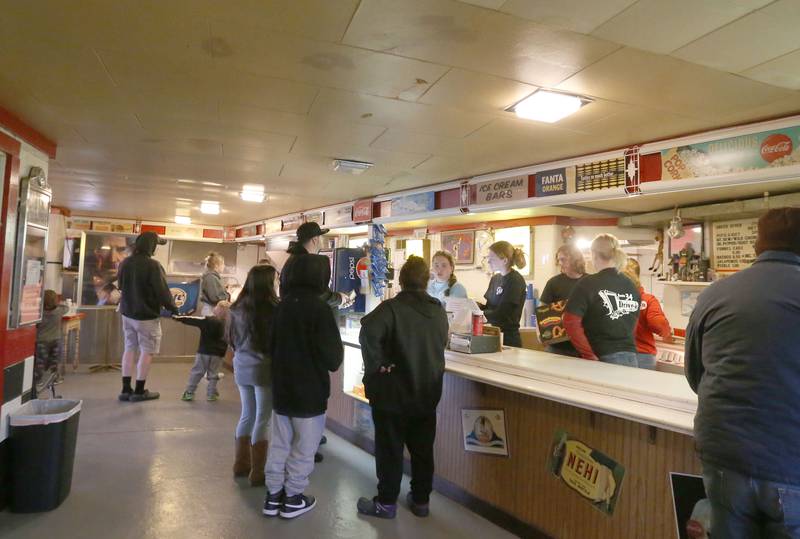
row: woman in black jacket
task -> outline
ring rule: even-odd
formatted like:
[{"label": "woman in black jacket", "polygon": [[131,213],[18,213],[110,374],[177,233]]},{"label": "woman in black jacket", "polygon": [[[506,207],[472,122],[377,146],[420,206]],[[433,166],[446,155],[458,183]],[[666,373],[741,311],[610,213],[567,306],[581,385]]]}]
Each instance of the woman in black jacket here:
[{"label": "woman in black jacket", "polygon": [[363,318],[360,339],[365,370],[364,379],[366,395],[370,402],[375,430],[375,452],[378,481],[378,496],[372,499],[362,498],[358,501],[358,510],[361,514],[394,519],[403,471],[403,447],[407,446],[411,456],[412,473],[411,490],[407,498],[411,511],[418,516],[427,516],[434,469],[433,448],[436,429],[436,408],[441,397],[444,368],[444,352],[448,336],[448,323],[446,314],[440,303],[426,293],[430,269],[421,258],[412,256],[401,269],[399,278],[402,291],[393,299],[383,302],[371,313]]}]

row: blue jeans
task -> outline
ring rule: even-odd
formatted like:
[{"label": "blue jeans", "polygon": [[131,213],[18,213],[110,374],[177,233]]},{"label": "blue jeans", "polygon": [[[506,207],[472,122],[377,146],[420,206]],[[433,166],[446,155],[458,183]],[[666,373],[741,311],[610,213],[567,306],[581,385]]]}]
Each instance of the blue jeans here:
[{"label": "blue jeans", "polygon": [[653,370],[657,369],[656,368],[656,359],[654,355],[650,354],[638,353],[637,351],[636,358],[637,356],[638,368]]},{"label": "blue jeans", "polygon": [[268,430],[272,409],[272,392],[270,387],[250,385],[239,385],[238,388],[240,393],[242,410],[236,430],[236,438],[251,436],[251,444],[268,439]]},{"label": "blue jeans", "polygon": [[599,359],[602,362],[632,367],[638,367],[637,356],[635,352],[628,352],[622,351],[600,356]]},{"label": "blue jeans", "polygon": [[711,503],[712,537],[730,539],[770,538],[800,538],[800,485],[791,485],[756,479],[703,462],[703,480],[708,498]]}]

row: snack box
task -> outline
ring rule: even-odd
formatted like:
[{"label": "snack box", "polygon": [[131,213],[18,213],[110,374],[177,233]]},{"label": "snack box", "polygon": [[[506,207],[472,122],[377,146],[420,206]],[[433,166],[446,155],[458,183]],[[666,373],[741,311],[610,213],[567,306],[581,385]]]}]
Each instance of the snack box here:
[{"label": "snack box", "polygon": [[555,302],[556,303],[539,305],[536,310],[536,317],[539,330],[540,339],[543,344],[550,344],[568,341],[569,338],[563,324],[562,316],[566,305],[566,300]]}]

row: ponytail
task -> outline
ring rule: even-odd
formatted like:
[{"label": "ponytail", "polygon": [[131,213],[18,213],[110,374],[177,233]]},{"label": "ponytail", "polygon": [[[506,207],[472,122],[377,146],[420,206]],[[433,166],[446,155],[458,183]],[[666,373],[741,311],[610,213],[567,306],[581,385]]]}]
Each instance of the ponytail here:
[{"label": "ponytail", "polygon": [[523,268],[526,264],[526,259],[523,251],[519,248],[514,248],[513,255],[511,260],[512,264],[518,268]]},{"label": "ponytail", "polygon": [[592,252],[597,255],[600,259],[613,262],[615,268],[620,272],[624,270],[627,263],[627,256],[620,246],[618,239],[614,236],[610,234],[600,234],[593,240],[591,248]]}]

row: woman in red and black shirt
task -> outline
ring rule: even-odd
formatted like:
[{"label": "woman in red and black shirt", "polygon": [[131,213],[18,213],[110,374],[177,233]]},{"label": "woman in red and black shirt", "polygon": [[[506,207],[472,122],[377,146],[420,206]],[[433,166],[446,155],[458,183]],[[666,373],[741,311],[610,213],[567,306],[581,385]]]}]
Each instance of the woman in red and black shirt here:
[{"label": "woman in red and black shirt", "polygon": [[628,258],[624,273],[638,288],[641,298],[640,312],[635,332],[635,339],[638,367],[653,370],[656,366],[656,350],[654,334],[658,334],[666,343],[673,343],[672,330],[657,298],[651,294],[645,292],[640,282],[640,267],[638,261],[632,258]]}]

